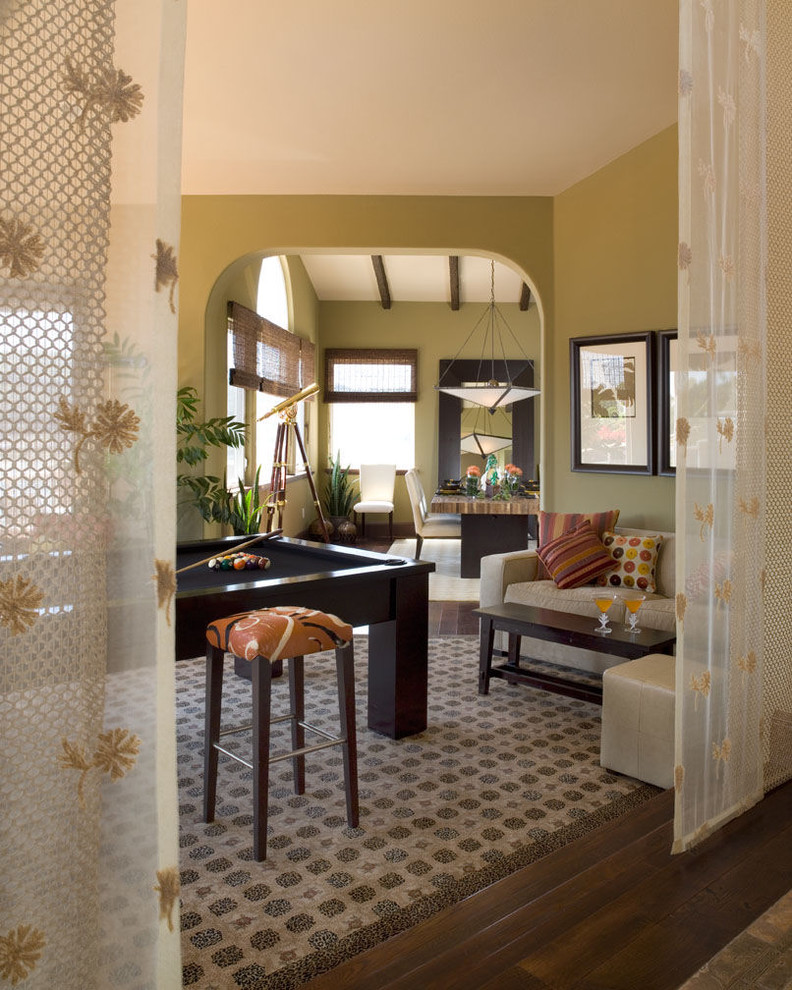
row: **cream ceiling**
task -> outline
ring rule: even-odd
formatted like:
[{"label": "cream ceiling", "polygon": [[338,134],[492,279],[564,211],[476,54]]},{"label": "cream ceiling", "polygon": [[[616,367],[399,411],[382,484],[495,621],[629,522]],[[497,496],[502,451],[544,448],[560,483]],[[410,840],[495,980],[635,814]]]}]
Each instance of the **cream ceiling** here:
[{"label": "cream ceiling", "polygon": [[182,146],[184,194],[555,195],[676,121],[678,0],[400,0],[394,3],[358,0],[189,0]]}]

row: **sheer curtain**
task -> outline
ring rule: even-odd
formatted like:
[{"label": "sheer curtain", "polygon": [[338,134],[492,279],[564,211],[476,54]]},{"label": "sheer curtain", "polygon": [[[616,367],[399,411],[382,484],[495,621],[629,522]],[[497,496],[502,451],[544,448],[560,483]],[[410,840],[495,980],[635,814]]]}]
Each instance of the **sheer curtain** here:
[{"label": "sheer curtain", "polygon": [[172,609],[175,504],[176,297],[178,266],[181,88],[185,3],[173,0],[26,0],[0,5],[0,67],[5,95],[0,213],[0,688],[0,854],[0,985],[36,988],[180,987]]},{"label": "sheer curtain", "polygon": [[[766,455],[775,410],[788,403],[788,387],[768,390],[768,377],[779,373],[767,362],[775,331],[768,321],[768,296],[775,298],[773,274],[788,268],[789,242],[774,256],[768,255],[768,166],[780,150],[767,142],[769,109],[780,99],[768,70],[768,10],[776,0],[681,0],[679,73],[680,200],[677,467],[677,530],[682,535],[677,577],[678,657],[676,690],[675,851],[685,850],[762,798],[765,789],[792,775],[789,652],[792,639],[787,628],[780,637],[765,634],[778,608],[779,581],[768,582],[766,556],[778,541],[777,523],[789,539],[788,513],[767,483],[774,476]],[[790,353],[777,353],[782,380],[789,378]]]}]

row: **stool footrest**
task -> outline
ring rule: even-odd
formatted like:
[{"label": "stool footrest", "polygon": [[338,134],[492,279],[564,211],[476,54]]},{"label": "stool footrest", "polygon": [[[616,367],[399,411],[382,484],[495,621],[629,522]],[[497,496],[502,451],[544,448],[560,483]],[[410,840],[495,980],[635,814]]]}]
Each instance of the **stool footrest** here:
[{"label": "stool footrest", "polygon": [[[218,733],[220,737],[227,735],[251,730],[253,727],[252,723],[248,723],[237,727],[231,727],[223,729]],[[296,717],[295,712],[269,719],[271,724],[280,723],[285,721],[294,720]],[[299,722],[306,728],[311,728],[304,723]],[[315,732],[320,730],[311,730]]]},{"label": "stool footrest", "polygon": [[213,746],[214,749],[224,754],[239,763],[253,770],[253,764],[234,753],[215,743]]},{"label": "stool footrest", "polygon": [[[333,746],[344,745],[347,741],[346,737],[337,737],[305,722],[298,722],[303,728],[325,738],[327,741],[298,749],[270,758],[268,762],[273,763],[299,756]],[[252,770],[253,764],[234,753],[215,743],[213,748]],[[239,732],[250,728],[250,725],[237,728],[224,730],[220,735]],[[292,716],[285,716],[283,720]]]},{"label": "stool footrest", "polygon": [[276,756],[269,759],[270,764],[274,763],[320,750],[328,747],[342,745],[346,743],[346,738],[331,738],[328,741],[305,747]]}]

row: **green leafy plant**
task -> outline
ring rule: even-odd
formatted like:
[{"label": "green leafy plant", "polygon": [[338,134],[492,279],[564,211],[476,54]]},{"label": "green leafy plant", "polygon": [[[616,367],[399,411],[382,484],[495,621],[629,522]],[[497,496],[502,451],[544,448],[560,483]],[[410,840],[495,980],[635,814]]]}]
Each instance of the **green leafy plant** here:
[{"label": "green leafy plant", "polygon": [[209,447],[222,447],[241,448],[245,441],[245,424],[235,420],[231,417],[217,417],[204,421],[198,421],[198,392],[193,386],[186,386],[177,391],[177,463],[185,463],[193,467],[209,458]]},{"label": "green leafy plant", "polygon": [[238,479],[238,493],[234,496],[229,495],[227,523],[233,527],[235,535],[255,534],[259,532],[262,514],[267,507],[271,495],[261,504],[259,494],[259,478],[261,466],[258,466],[253,484],[250,489],[246,490],[243,479]]},{"label": "green leafy plant", "polygon": [[340,451],[338,451],[335,458],[330,465],[331,469],[325,485],[323,500],[323,506],[328,517],[348,517],[357,499],[357,494],[353,482],[349,478],[349,466],[342,470],[340,463]]},{"label": "green leafy plant", "polygon": [[[217,417],[207,420],[199,420],[199,400],[197,390],[190,385],[177,391],[177,463],[193,468],[208,460],[211,448],[240,448],[245,443],[245,424],[228,417]],[[258,502],[258,471],[256,484],[249,494],[251,505],[247,505],[243,481],[239,479],[240,491],[236,496],[228,491],[226,479],[211,475],[177,474],[177,486],[181,493],[180,504],[193,506],[205,521],[234,526],[241,525],[247,526],[255,524],[251,515]],[[256,519],[262,514],[260,506]],[[244,527],[242,534],[251,531]]]}]

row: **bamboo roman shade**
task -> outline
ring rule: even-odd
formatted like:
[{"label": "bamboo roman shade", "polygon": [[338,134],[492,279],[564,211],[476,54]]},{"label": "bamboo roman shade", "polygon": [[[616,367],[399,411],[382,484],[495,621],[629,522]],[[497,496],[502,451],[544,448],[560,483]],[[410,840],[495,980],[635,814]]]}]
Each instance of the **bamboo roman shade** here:
[{"label": "bamboo roman shade", "polygon": [[325,373],[324,402],[417,402],[417,349],[326,349],[325,354]]},{"label": "bamboo roman shade", "polygon": [[288,397],[314,381],[315,367],[315,349],[313,344],[286,330],[238,303],[228,302],[228,331],[232,338],[233,364],[229,372],[230,385],[284,397]]}]

